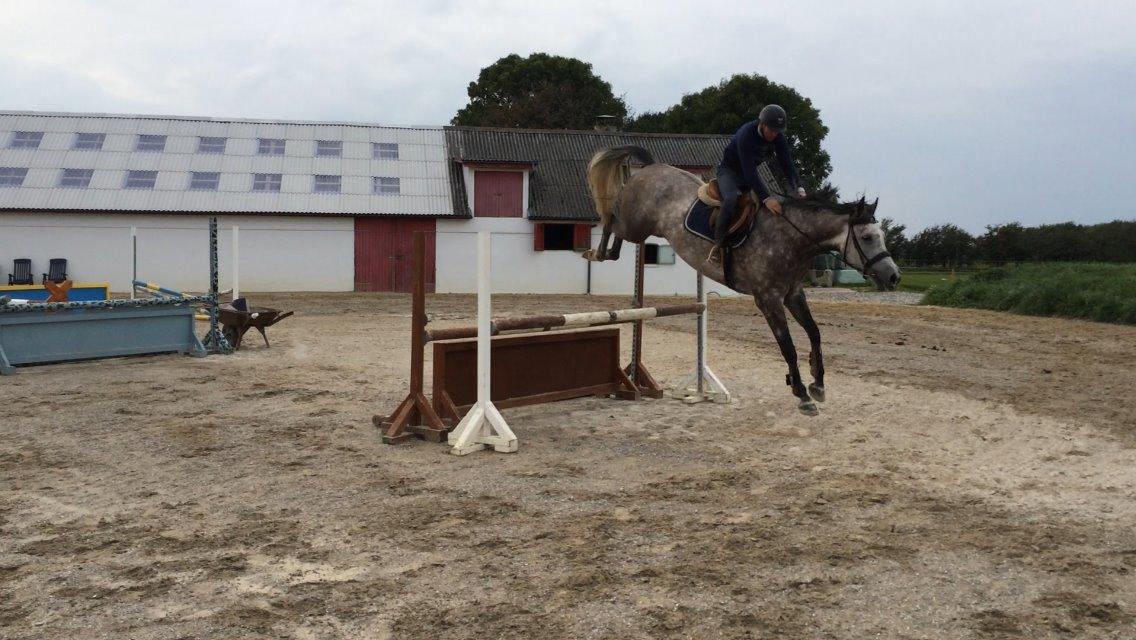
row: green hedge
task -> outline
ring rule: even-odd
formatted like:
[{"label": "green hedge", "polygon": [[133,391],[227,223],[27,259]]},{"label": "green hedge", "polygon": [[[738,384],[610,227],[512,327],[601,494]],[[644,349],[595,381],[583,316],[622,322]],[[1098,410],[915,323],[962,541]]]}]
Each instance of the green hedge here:
[{"label": "green hedge", "polygon": [[1072,263],[1042,263],[984,269],[953,283],[932,286],[924,297],[923,304],[998,310],[1030,315],[1060,316],[1123,324],[1136,324],[1136,264]]}]

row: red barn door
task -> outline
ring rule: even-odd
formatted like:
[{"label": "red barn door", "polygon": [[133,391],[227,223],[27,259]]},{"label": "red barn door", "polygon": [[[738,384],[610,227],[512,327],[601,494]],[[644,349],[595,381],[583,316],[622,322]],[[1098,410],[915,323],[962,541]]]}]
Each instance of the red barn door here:
[{"label": "red barn door", "polygon": [[476,170],[475,175],[474,215],[478,217],[523,217],[523,185],[524,173],[517,171],[502,171]]},{"label": "red barn door", "polygon": [[427,233],[426,248],[426,292],[433,292],[435,285],[435,239],[436,219],[390,218],[355,217],[354,269],[355,291],[410,292],[412,276],[412,240],[414,232],[422,231]]}]

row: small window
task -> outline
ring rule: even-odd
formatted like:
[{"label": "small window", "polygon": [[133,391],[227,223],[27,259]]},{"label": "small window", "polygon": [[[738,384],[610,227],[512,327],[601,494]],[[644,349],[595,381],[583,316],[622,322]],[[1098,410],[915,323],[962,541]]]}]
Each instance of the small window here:
[{"label": "small window", "polygon": [[164,151],[167,137],[164,135],[139,135],[136,144],[136,151],[156,152],[160,152]]},{"label": "small window", "polygon": [[225,137],[199,137],[199,143],[197,149],[197,153],[212,154],[224,154],[227,140]]},{"label": "small window", "polygon": [[399,159],[399,149],[397,143],[372,143],[372,150],[373,158],[378,159]]},{"label": "small window", "polygon": [[281,191],[282,178],[282,174],[253,174],[254,178],[253,183],[253,191],[272,192],[277,192]]},{"label": "small window", "polygon": [[565,224],[554,223],[550,224],[542,224],[544,232],[543,245],[543,250],[565,250],[569,251],[574,250],[574,233],[575,225],[571,224]]},{"label": "small window", "polygon": [[64,169],[61,174],[59,184],[60,187],[69,188],[87,188],[93,175],[93,169]]},{"label": "small window", "polygon": [[342,157],[342,141],[328,141],[320,140],[316,142],[316,156],[338,157]]},{"label": "small window", "polygon": [[37,149],[41,143],[44,133],[40,132],[16,131],[13,136],[10,143],[10,148],[18,148]]},{"label": "small window", "polygon": [[373,177],[373,193],[383,195],[400,195],[400,178],[394,177]]},{"label": "small window", "polygon": [[341,176],[337,175],[314,175],[314,183],[313,192],[318,193],[339,193],[341,188]]},{"label": "small window", "polygon": [[670,265],[675,264],[675,256],[673,248],[668,245],[662,245],[650,243],[645,243],[644,264],[665,265]]},{"label": "small window", "polygon": [[105,140],[105,134],[99,133],[77,133],[73,143],[73,149],[78,150],[101,150]]},{"label": "small window", "polygon": [[124,188],[129,189],[153,189],[156,183],[157,171],[133,170],[127,172]]},{"label": "small window", "polygon": [[281,139],[272,139],[260,138],[258,141],[258,154],[263,155],[285,155],[285,140]]},{"label": "small window", "polygon": [[192,172],[191,175],[189,187],[190,190],[199,190],[214,191],[218,189],[220,172]]},{"label": "small window", "polygon": [[20,187],[25,179],[28,169],[24,168],[0,167],[0,187]]}]

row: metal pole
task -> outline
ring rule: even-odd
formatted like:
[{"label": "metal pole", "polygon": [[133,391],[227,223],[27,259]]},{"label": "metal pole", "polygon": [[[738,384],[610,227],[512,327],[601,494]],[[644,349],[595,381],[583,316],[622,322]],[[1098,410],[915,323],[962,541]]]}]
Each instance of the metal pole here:
[{"label": "metal pole", "polygon": [[234,224],[232,230],[232,250],[233,272],[232,295],[232,299],[236,299],[240,297],[239,280],[239,227]]},{"label": "metal pole", "polygon": [[697,392],[701,395],[704,391],[705,349],[707,334],[707,326],[706,297],[703,274],[697,273],[697,298],[702,307],[697,316],[697,343],[696,384]]},{"label": "metal pole", "polygon": [[[130,228],[132,247],[132,276],[131,281],[135,283],[138,279],[137,260],[137,227],[133,225]],[[136,298],[136,294],[135,289],[132,284],[130,295],[130,299],[133,300]]]}]

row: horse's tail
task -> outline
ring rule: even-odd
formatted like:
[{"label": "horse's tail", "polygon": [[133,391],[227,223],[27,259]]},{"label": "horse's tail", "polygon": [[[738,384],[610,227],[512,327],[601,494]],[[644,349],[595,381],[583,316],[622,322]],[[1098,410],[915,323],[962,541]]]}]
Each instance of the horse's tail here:
[{"label": "horse's tail", "polygon": [[622,146],[598,151],[590,160],[587,173],[588,184],[602,225],[609,225],[615,202],[624,180],[623,165],[632,157],[646,165],[654,164],[655,160],[649,151],[637,146]]}]

